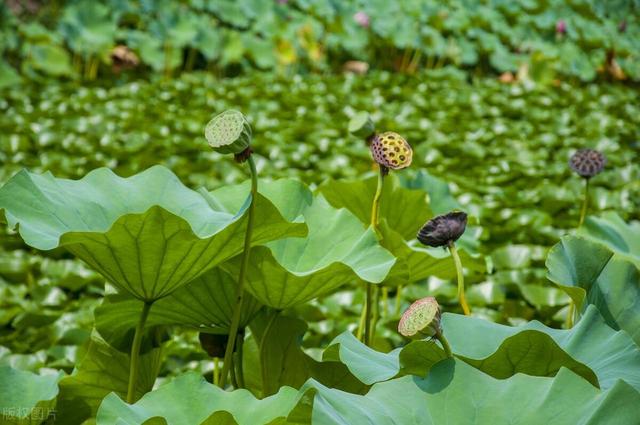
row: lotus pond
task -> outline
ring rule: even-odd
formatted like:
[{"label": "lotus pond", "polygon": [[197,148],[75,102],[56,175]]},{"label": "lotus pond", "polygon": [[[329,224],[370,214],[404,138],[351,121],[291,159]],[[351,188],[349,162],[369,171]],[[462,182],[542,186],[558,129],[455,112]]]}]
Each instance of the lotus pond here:
[{"label": "lotus pond", "polygon": [[[494,78],[476,78],[447,67],[410,76],[388,73],[291,77],[257,74],[223,80],[196,72],[172,80],[126,81],[83,87],[59,82],[0,91],[0,313],[0,424],[316,424],[640,424],[640,93],[632,84],[505,84]],[[589,151],[570,158],[585,147],[604,153],[606,160]],[[389,158],[396,147],[407,155]]]}]

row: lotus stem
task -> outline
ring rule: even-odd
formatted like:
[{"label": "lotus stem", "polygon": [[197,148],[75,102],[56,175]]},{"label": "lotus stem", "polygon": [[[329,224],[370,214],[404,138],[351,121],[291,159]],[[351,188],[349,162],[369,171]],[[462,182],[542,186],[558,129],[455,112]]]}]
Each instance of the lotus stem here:
[{"label": "lotus stem", "polygon": [[377,328],[377,324],[379,320],[380,314],[380,295],[381,289],[377,286],[372,286],[373,293],[372,302],[372,310],[373,314],[371,324],[371,328],[370,343],[373,344],[374,340],[375,332]]},{"label": "lotus stem", "polygon": [[464,278],[462,264],[454,242],[450,241],[448,244],[449,250],[451,254],[455,264],[457,275],[458,295],[459,301],[465,315],[470,315],[471,312],[467,303],[465,295]]},{"label": "lotus stem", "polygon": [[237,377],[237,381],[239,388],[245,388],[244,374],[243,367],[243,357],[244,335],[244,331],[238,333],[236,340],[236,357],[235,362]]},{"label": "lotus stem", "polygon": [[144,333],[144,328],[153,302],[146,302],[145,300],[142,310],[135,332],[133,342],[131,347],[129,379],[128,384],[127,398],[126,399],[127,403],[131,404],[135,402],[135,392],[138,374],[140,349],[142,340]]},{"label": "lotus stem", "polygon": [[400,315],[400,312],[402,304],[402,291],[403,287],[402,285],[398,285],[396,292],[395,301],[394,316],[396,316]]},{"label": "lotus stem", "polygon": [[212,380],[213,378],[213,384],[217,386],[219,385],[219,378],[220,374],[219,363],[219,358],[214,356],[213,361],[213,375]]},{"label": "lotus stem", "polygon": [[[366,308],[363,308],[359,319],[356,337],[358,340],[363,342],[364,328],[365,319],[366,313]],[[365,282],[365,287],[369,284]]]},{"label": "lotus stem", "polygon": [[386,318],[389,314],[389,303],[388,294],[389,288],[383,285],[382,290],[382,302],[383,308],[382,313],[382,317]]},{"label": "lotus stem", "polygon": [[251,202],[248,208],[248,217],[244,243],[243,257],[239,274],[236,292],[236,303],[229,331],[229,338],[225,353],[224,360],[220,382],[220,387],[224,389],[231,366],[236,337],[238,333],[244,297],[244,284],[246,273],[248,267],[250,255],[251,241],[253,229],[255,212],[255,204],[258,192],[258,183],[256,166],[252,156],[248,156],[248,161],[251,173]]},{"label": "lotus stem", "polygon": [[585,220],[588,207],[589,199],[589,183],[590,179],[589,178],[585,178],[584,193],[583,201],[578,228],[582,227],[583,224]]},{"label": "lotus stem", "polygon": [[575,311],[575,302],[571,298],[568,308],[568,310],[565,322],[565,328],[570,330],[573,326]]},{"label": "lotus stem", "polygon": [[[388,170],[385,166],[380,165],[380,168],[378,176],[376,192],[375,193],[372,204],[371,217],[371,227],[378,237],[381,237],[379,230],[378,231],[380,202],[383,190],[384,178]],[[373,293],[372,288],[372,284],[367,282],[366,285],[366,289],[364,329],[364,339],[363,341],[365,345],[369,346],[372,338],[371,329],[372,299]]]},{"label": "lotus stem", "polygon": [[373,284],[366,282],[365,310],[364,333],[363,343],[369,347],[371,340],[371,321],[373,290]]},{"label": "lotus stem", "polygon": [[449,358],[453,358],[452,350],[448,341],[444,335],[442,331],[435,333],[435,338],[439,340],[442,345],[443,348],[447,357]]},{"label": "lotus stem", "polygon": [[277,309],[273,315],[270,318],[266,326],[261,339],[259,351],[260,351],[261,371],[262,383],[262,387],[263,397],[266,397],[272,394],[268,384],[267,367],[267,363],[265,360],[266,355],[265,350],[266,350],[267,342],[268,335],[279,314],[278,310]]},{"label": "lotus stem", "polygon": [[380,170],[378,176],[376,193],[375,193],[372,206],[371,221],[371,226],[376,233],[379,234],[378,226],[379,222],[379,214],[380,202],[382,194],[384,179],[386,172],[386,168],[380,165]]}]

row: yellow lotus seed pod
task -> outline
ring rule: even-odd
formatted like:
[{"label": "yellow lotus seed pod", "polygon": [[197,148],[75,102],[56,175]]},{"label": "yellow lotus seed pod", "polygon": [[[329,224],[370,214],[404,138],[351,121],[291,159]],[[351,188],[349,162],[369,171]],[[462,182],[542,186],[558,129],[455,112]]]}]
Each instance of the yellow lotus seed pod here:
[{"label": "yellow lotus seed pod", "polygon": [[412,161],[412,148],[402,136],[394,132],[386,132],[377,135],[374,137],[370,147],[373,158],[379,165],[396,170],[408,167]]}]

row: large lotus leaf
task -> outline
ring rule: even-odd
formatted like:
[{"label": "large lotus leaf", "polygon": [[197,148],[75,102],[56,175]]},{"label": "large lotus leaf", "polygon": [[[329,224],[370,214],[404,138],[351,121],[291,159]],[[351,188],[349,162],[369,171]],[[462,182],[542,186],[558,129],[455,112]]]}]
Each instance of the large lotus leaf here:
[{"label": "large lotus leaf", "polygon": [[[496,378],[506,378],[517,373],[539,376],[553,376],[563,367],[568,368],[596,386],[609,389],[618,379],[623,379],[640,391],[640,351],[626,332],[610,329],[595,307],[591,306],[577,325],[568,331],[549,328],[535,321],[516,327],[505,326],[477,318],[447,313],[443,314],[442,325],[453,352],[456,357]],[[342,361],[361,382],[369,384],[389,379],[400,374],[426,374],[432,365],[443,358],[443,351],[435,343],[427,341],[415,341],[400,349],[396,349],[388,353],[380,353],[362,344],[348,331],[335,338],[325,352],[325,359]]]},{"label": "large lotus leaf", "polygon": [[627,257],[640,266],[640,222],[636,222],[626,223],[619,215],[614,212],[607,212],[598,217],[588,217],[584,225],[578,230],[578,235],[604,244],[613,251],[621,256]]},{"label": "large lotus leaf", "polygon": [[[130,363],[130,356],[116,350],[94,333],[89,341],[87,349],[80,358],[72,374],[63,378],[60,382],[60,395],[58,399],[57,414],[57,423],[70,425],[81,423],[87,418],[94,417],[101,402],[109,393],[114,392],[124,397],[127,393]],[[152,389],[161,365],[162,355],[160,348],[155,348],[141,354],[135,394],[137,399]]]},{"label": "large lotus leaf", "polygon": [[47,375],[37,375],[30,372],[19,370],[3,365],[0,369],[0,425],[35,425],[44,422],[51,414],[55,416],[56,398],[59,392],[58,381],[62,378],[63,373]]},{"label": "large lotus leaf", "polygon": [[584,303],[596,305],[609,325],[615,329],[622,329],[628,332],[639,346],[640,344],[640,267],[625,255],[615,253],[602,244],[574,236],[565,236],[551,250],[547,259],[548,278],[570,295],[580,309]]},{"label": "large lotus leaf", "polygon": [[[153,301],[166,296],[210,268],[242,251],[244,231],[246,227],[248,199],[239,210],[230,211],[224,208],[225,200],[214,192],[206,197],[185,187],[172,172],[159,165],[128,178],[122,178],[105,168],[95,170],[80,180],[55,179],[50,173],[39,175],[24,170],[15,175],[0,191],[0,209],[4,209],[10,227],[18,225],[20,233],[26,243],[36,248],[45,250],[63,246],[101,273],[114,285],[142,300]],[[298,236],[304,233],[304,225],[291,223],[284,219],[278,210],[264,196],[258,196],[256,203],[257,212],[252,243],[257,245],[285,236]],[[290,193],[293,199],[297,193]]]},{"label": "large lotus leaf", "polygon": [[[411,240],[415,238],[418,231],[428,218],[433,216],[427,201],[427,193],[421,190],[413,190],[402,187],[394,172],[385,178],[380,205],[380,220],[386,220],[390,228],[397,232],[406,240]],[[377,184],[377,177],[350,181],[342,181],[332,180],[324,183],[318,188],[330,204],[337,208],[346,208],[358,217],[364,224],[369,224],[371,219],[371,207]]]},{"label": "large lotus leaf", "polygon": [[[259,401],[248,391],[243,389],[227,392],[206,382],[202,377],[192,372],[190,372],[172,380],[172,381],[149,393],[133,405],[128,405],[113,393],[107,396],[100,406],[97,416],[97,425],[135,424],[141,425],[154,418],[161,418],[166,425],[228,424],[251,425],[271,423],[279,419],[284,419],[296,405],[300,396],[294,388],[282,387],[277,394]],[[231,415],[235,422],[231,421],[224,412]]]},{"label": "large lotus leaf", "polygon": [[[560,366],[569,367],[575,372],[592,382],[594,372],[601,388],[605,389],[613,386],[617,380],[622,379],[640,391],[640,350],[626,332],[611,330],[595,306],[589,306],[581,320],[572,328],[567,330],[549,328],[536,320],[521,326],[513,327],[502,325],[477,318],[445,313],[442,319],[442,324],[453,351],[459,358],[495,377],[503,378],[517,372],[543,376],[552,376]],[[558,354],[559,349],[570,359]],[[591,370],[583,370],[585,366]]]},{"label": "large lotus leaf", "polygon": [[[386,277],[395,260],[393,256],[379,245],[375,233],[370,229],[366,229],[360,221],[345,209],[335,209],[320,196],[302,212],[309,230],[307,238],[285,238],[253,249],[248,271],[247,288],[259,301],[273,308],[282,309],[303,303],[320,295],[325,294],[346,283],[361,280],[378,284]],[[241,257],[236,257],[221,266],[233,275],[237,274],[241,263]]]},{"label": "large lotus leaf", "polygon": [[[244,375],[246,388],[259,395],[275,393],[279,387],[288,386],[299,388],[307,379],[312,378],[325,385],[351,392],[361,392],[367,387],[352,375],[344,364],[336,361],[317,361],[309,356],[301,347],[302,340],[307,328],[307,323],[297,318],[279,314],[272,323],[267,334],[264,347],[260,349],[265,333],[266,326],[269,321],[271,312],[257,317],[251,324],[251,337],[246,340],[244,347]],[[263,365],[267,366],[266,371],[262,371]]]},{"label": "large lotus leaf", "polygon": [[409,424],[429,425],[474,423],[480,425],[508,424],[515,425],[544,424],[618,424],[635,423],[640,415],[640,394],[626,383],[619,380],[613,387],[606,390],[599,390],[567,369],[562,368],[554,378],[529,376],[519,374],[504,380],[496,379],[459,360],[448,359],[435,364],[426,378],[408,376],[377,384],[363,397],[328,388],[314,382],[307,383],[301,391],[314,389],[316,393],[313,403],[312,423],[321,425],[352,424],[400,425]]},{"label": "large lotus leaf", "polygon": [[397,375],[400,369],[399,357],[401,348],[395,349],[389,353],[381,353],[361,343],[351,332],[345,331],[333,340],[323,354],[323,360],[328,361],[339,361],[345,364],[358,379],[368,385],[390,379]]},{"label": "large lotus leaf", "polygon": [[[157,301],[150,310],[145,326],[147,328],[162,325],[171,325],[191,328],[202,332],[227,333],[232,317],[237,285],[236,279],[219,268],[214,268],[202,274],[189,284],[180,288],[168,296]],[[141,301],[125,294],[115,294],[106,296],[102,305],[95,309],[95,325],[101,336],[115,346],[122,345],[128,347],[135,327],[138,323],[143,304]],[[262,305],[247,292],[244,301],[240,324],[241,328],[248,325]],[[125,340],[126,344],[121,344],[121,339]]]}]

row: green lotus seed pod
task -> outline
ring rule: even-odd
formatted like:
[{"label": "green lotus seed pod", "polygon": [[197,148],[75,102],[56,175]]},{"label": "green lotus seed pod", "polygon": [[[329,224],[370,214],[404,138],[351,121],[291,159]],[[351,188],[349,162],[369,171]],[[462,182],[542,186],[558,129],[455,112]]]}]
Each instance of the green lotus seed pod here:
[{"label": "green lotus seed pod", "polygon": [[205,136],[210,146],[217,152],[222,153],[240,154],[249,148],[252,136],[252,130],[250,125],[245,117],[241,112],[234,110],[227,110],[211,119],[205,128]]},{"label": "green lotus seed pod", "polygon": [[375,132],[375,126],[368,112],[362,111],[354,115],[349,122],[348,128],[349,132],[357,137],[364,139],[370,138]]},{"label": "green lotus seed pod", "polygon": [[398,327],[399,333],[406,337],[411,338],[420,339],[428,337],[432,337],[441,332],[440,321],[441,314],[439,305],[437,301],[434,297],[427,297],[416,301],[404,312],[399,322]]}]

